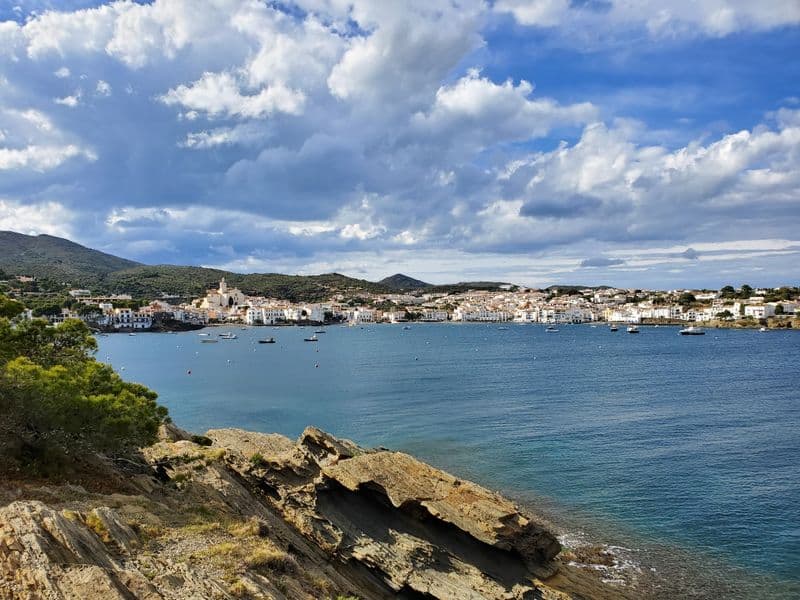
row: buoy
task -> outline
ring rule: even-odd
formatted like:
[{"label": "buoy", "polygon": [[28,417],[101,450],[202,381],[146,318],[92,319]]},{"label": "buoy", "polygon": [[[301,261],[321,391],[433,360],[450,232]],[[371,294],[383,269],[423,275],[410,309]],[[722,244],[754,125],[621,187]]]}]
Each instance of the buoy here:
[{"label": "buoy", "polygon": [[191,375],[192,371],[191,373],[191,370],[187,370],[187,375]]},{"label": "buoy", "polygon": [[319,368],[319,363],[315,363],[315,368]]}]

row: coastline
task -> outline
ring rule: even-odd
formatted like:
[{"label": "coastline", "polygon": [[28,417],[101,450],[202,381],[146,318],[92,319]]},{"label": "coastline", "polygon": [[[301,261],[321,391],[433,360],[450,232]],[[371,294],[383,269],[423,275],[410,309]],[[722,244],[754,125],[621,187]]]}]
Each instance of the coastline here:
[{"label": "coastline", "polygon": [[199,437],[169,425],[162,427],[160,441],[136,455],[111,457],[82,456],[83,478],[61,484],[18,480],[0,491],[0,598],[33,598],[46,589],[52,597],[157,598],[357,598],[364,600],[394,597],[443,599],[484,598],[566,600],[574,598],[623,599],[638,597],[632,588],[608,584],[573,553],[566,555],[544,521],[492,491],[429,466],[408,455],[383,449],[366,449],[309,426],[296,442],[283,436],[232,429],[212,430]]}]

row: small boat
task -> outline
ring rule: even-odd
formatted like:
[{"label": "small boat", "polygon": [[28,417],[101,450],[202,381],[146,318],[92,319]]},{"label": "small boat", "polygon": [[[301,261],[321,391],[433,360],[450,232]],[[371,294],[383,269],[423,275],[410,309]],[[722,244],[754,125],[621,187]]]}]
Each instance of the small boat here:
[{"label": "small boat", "polygon": [[629,325],[627,329],[627,333],[634,334],[638,334],[639,332],[639,328],[635,325]]},{"label": "small boat", "polygon": [[312,335],[311,337],[305,338],[304,339],[305,342],[317,342],[318,340],[318,339],[316,335]]},{"label": "small boat", "polygon": [[217,339],[209,338],[208,338],[200,340],[202,344],[203,343],[218,343],[218,341]]},{"label": "small boat", "polygon": [[545,329],[545,332],[550,333],[554,333],[559,331],[555,326],[551,325]]},{"label": "small boat", "polygon": [[313,333],[318,334],[324,334],[327,332],[323,330],[318,330],[320,331],[316,331]]},{"label": "small boat", "polygon": [[211,334],[207,333],[199,333],[196,335],[201,336],[208,336]]},{"label": "small boat", "polygon": [[498,326],[498,330],[502,331],[506,331],[510,328],[503,326],[499,327]]},{"label": "small boat", "polygon": [[130,333],[127,335],[132,336],[136,336],[136,334],[134,333]]},{"label": "small boat", "polygon": [[403,328],[403,330],[410,330],[411,328],[410,326],[406,325]]},{"label": "small boat", "polygon": [[612,324],[609,329],[611,332],[615,332],[618,331],[618,326]]},{"label": "small boat", "polygon": [[679,331],[680,335],[696,336],[697,335],[705,335],[705,331],[698,327],[693,326],[690,326]]},{"label": "small boat", "polygon": [[231,332],[220,334],[219,335],[220,339],[226,339],[228,340],[237,339],[237,335]]},{"label": "small boat", "polygon": [[759,330],[761,332],[766,332],[767,330],[767,328],[762,326]]},{"label": "small boat", "polygon": [[269,338],[257,340],[259,344],[272,344],[276,343],[276,341],[273,337],[269,337]]}]

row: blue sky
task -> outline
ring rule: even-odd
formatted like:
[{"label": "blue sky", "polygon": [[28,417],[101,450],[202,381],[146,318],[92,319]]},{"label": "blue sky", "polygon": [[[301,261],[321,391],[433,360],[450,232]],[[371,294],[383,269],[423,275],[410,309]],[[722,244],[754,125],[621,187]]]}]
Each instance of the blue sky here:
[{"label": "blue sky", "polygon": [[400,3],[354,0],[301,0],[277,3],[254,0],[164,0],[110,3],[0,0],[0,229],[60,235],[109,252],[150,263],[200,264],[244,271],[311,273],[335,271],[374,279],[400,271],[434,282],[491,278],[532,285],[570,282],[655,287],[798,284],[800,251],[800,5],[797,1],[691,0],[624,2],[620,0],[411,0]]}]

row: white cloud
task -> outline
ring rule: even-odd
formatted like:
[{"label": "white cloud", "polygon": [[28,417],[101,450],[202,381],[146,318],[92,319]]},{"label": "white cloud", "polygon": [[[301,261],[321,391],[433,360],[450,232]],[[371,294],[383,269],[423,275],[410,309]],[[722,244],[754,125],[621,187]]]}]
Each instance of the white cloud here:
[{"label": "white cloud", "polygon": [[182,85],[170,90],[159,99],[168,106],[179,105],[190,110],[203,112],[213,117],[219,116],[245,118],[261,118],[280,112],[297,115],[302,113],[306,95],[299,91],[292,90],[279,83],[265,87],[251,94],[243,93],[239,83],[233,74],[226,72],[215,73],[205,72],[200,79],[189,85]]},{"label": "white cloud", "polygon": [[231,127],[222,127],[209,130],[188,133],[186,138],[180,145],[187,148],[198,149],[206,149],[219,146],[242,145],[255,145],[265,140],[270,134],[269,130],[262,122],[247,122]]},{"label": "white cloud", "polygon": [[0,199],[0,230],[10,230],[31,235],[40,234],[46,234],[64,237],[72,236],[73,231],[72,227],[73,215],[67,208],[58,202],[22,203],[7,199]]},{"label": "white cloud", "polygon": [[56,168],[69,159],[81,156],[90,161],[96,160],[97,156],[92,152],[71,144],[64,146],[42,146],[32,145],[20,149],[0,148],[0,170],[30,169],[41,172]]},{"label": "white cloud", "polygon": [[72,95],[68,96],[54,99],[55,103],[72,108],[76,107],[80,102],[81,97],[83,92],[79,89]]},{"label": "white cloud", "polygon": [[429,135],[461,136],[472,139],[480,145],[494,144],[502,140],[525,140],[544,135],[554,127],[582,125],[597,118],[597,110],[590,102],[563,106],[550,99],[530,99],[534,87],[523,79],[517,86],[510,80],[498,85],[474,70],[454,84],[440,87],[437,91],[433,106],[427,114],[417,113],[414,117],[413,126]]},{"label": "white cloud", "polygon": [[102,97],[107,97],[111,95],[112,91],[110,84],[103,80],[98,80],[96,85],[95,94]]},{"label": "white cloud", "polygon": [[67,78],[69,77],[71,73],[69,68],[65,67],[61,67],[53,73],[58,78],[62,79]]},{"label": "white cloud", "polygon": [[738,31],[759,31],[800,24],[800,4],[795,0],[772,0],[768,2],[753,2],[749,0],[676,0],[666,3],[655,0],[639,0],[635,2],[624,0],[609,0],[601,5],[590,3],[574,3],[567,0],[498,0],[493,8],[500,13],[510,13],[520,24],[541,27],[552,27],[561,26],[567,29],[582,29],[643,27],[652,35],[658,37],[665,36],[670,37],[688,34],[701,34],[714,37],[725,36]]}]

